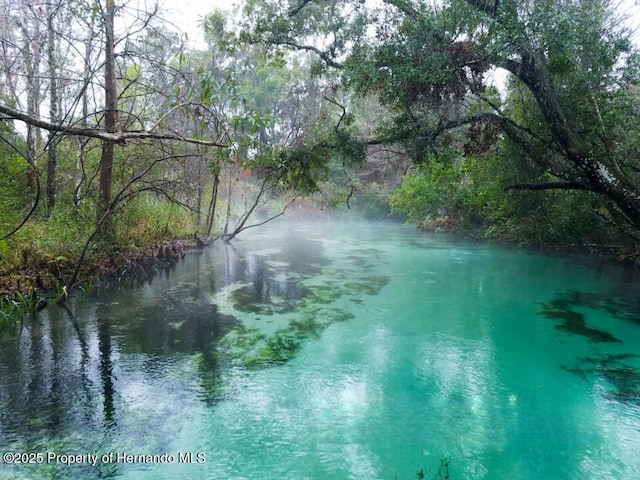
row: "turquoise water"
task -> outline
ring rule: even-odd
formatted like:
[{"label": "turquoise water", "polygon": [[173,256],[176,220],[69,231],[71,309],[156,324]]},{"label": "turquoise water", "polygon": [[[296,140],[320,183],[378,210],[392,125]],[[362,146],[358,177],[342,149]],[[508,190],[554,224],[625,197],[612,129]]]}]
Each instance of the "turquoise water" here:
[{"label": "turquoise water", "polygon": [[[68,310],[49,308],[37,319],[0,332],[0,451],[33,453],[30,466],[0,463],[0,478],[237,479],[412,479],[420,472],[427,478],[478,479],[640,479],[640,299],[638,284],[618,269],[576,257],[555,257],[491,247],[448,242],[444,237],[420,235],[411,228],[389,224],[341,223],[301,224],[281,222],[248,232],[231,246],[220,245],[188,255],[183,263],[154,279],[151,285],[108,289],[96,298],[73,298]],[[66,467],[67,455],[97,454],[95,464],[85,455]]]}]

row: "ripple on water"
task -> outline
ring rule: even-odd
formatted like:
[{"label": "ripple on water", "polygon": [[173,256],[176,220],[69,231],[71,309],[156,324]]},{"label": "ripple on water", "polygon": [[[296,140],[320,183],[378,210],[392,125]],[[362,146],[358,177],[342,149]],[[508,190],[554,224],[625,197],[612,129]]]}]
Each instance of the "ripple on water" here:
[{"label": "ripple on water", "polygon": [[[189,451],[207,453],[205,465],[116,466],[112,471],[51,469],[33,478],[106,478],[155,480],[175,478],[206,479],[410,479],[422,468],[426,478],[435,478],[446,460],[450,479],[640,479],[640,375],[637,287],[576,262],[479,246],[457,246],[395,226],[360,227],[352,222],[342,227],[324,225],[321,230],[274,228],[229,247],[218,246],[201,255],[193,255],[151,285],[132,291],[115,289],[99,303],[73,298],[74,320],[60,309],[43,311],[40,319],[0,335],[0,449],[124,451],[134,454]],[[0,474],[32,479],[30,472],[0,467]],[[627,298],[610,294],[627,289]]]}]

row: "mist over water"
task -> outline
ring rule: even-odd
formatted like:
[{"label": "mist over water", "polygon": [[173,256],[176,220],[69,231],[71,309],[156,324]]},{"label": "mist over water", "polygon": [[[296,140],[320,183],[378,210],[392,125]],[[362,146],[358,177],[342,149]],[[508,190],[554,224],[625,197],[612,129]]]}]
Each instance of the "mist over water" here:
[{"label": "mist over water", "polygon": [[[115,455],[114,460],[70,465],[54,461],[21,465],[0,464],[0,478],[245,479],[412,479],[419,470],[432,479],[446,460],[450,479],[631,479],[640,478],[640,290],[621,270],[582,258],[549,256],[487,246],[451,242],[394,224],[345,222],[294,223],[282,221],[246,232],[231,245],[217,244],[204,251],[191,253],[175,269],[156,277],[150,285],[111,289],[94,300],[88,297],[72,298],[68,311],[49,307],[37,319],[0,331],[0,451],[41,453]],[[154,462],[128,462],[126,455],[158,455]]]}]

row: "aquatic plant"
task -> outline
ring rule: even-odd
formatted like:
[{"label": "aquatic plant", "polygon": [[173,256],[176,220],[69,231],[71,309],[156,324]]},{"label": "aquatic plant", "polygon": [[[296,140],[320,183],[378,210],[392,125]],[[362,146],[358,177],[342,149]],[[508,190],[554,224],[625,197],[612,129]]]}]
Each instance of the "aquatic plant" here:
[{"label": "aquatic plant", "polygon": [[[575,310],[579,308],[585,308],[605,311],[614,318],[635,323],[640,323],[640,315],[636,303],[631,302],[605,294],[589,292],[568,291],[542,305],[541,314],[548,318],[561,321],[555,328],[570,333],[587,337],[591,343],[615,343],[622,344],[623,342],[610,333],[587,325],[585,314]],[[605,396],[620,402],[640,405],[640,372],[636,366],[628,363],[631,359],[636,358],[635,354],[607,354],[597,357],[580,359],[580,364],[574,367],[560,366],[565,370],[578,375],[585,380],[589,380],[594,376],[600,377],[609,388],[604,391]]]},{"label": "aquatic plant", "polygon": [[590,342],[599,343],[607,342],[612,343],[623,343],[618,339],[608,332],[587,326],[584,314],[570,310],[560,310],[544,309],[540,312],[548,318],[562,320],[561,324],[556,325],[556,329],[571,333],[576,335],[580,335],[588,338]]},{"label": "aquatic plant", "polygon": [[564,369],[581,377],[586,380],[590,380],[590,377],[595,376],[599,377],[607,383],[611,388],[605,391],[606,397],[619,402],[640,405],[640,371],[636,366],[631,364],[632,359],[637,361],[640,356],[636,354],[625,353],[623,354],[605,354],[598,357],[589,357],[580,359],[579,365],[571,368],[564,366],[560,366]]},{"label": "aquatic plant", "polygon": [[345,288],[346,288],[354,292],[367,294],[368,295],[374,295],[378,294],[381,289],[388,283],[389,278],[385,276],[368,276],[360,279],[360,281],[355,282],[351,282],[345,283]]},{"label": "aquatic plant", "polygon": [[344,321],[349,320],[355,318],[354,314],[346,310],[337,308],[331,308],[326,311],[326,315],[327,319],[331,322]]},{"label": "aquatic plant", "polygon": [[[273,272],[281,280],[274,280],[278,287],[260,288],[240,281],[230,285],[213,296],[211,300],[222,311],[237,317],[239,325],[224,336],[215,347],[235,365],[250,367],[264,366],[283,363],[293,358],[305,340],[318,337],[332,323],[350,320],[356,316],[339,303],[344,298],[354,303],[362,303],[361,295],[376,295],[389,281],[388,276],[361,275],[354,277],[354,271],[325,265],[314,275],[290,274],[282,281],[280,272]],[[345,262],[371,266],[380,265],[380,252],[372,248],[355,252],[351,251],[337,264],[343,266]],[[267,260],[272,265],[279,265],[274,260]]]},{"label": "aquatic plant", "polygon": [[306,317],[300,320],[292,320],[289,324],[292,331],[296,333],[299,338],[305,338],[312,337],[317,338],[323,328],[322,324],[315,321],[314,317]]},{"label": "aquatic plant", "polygon": [[266,337],[257,327],[250,327],[240,324],[236,328],[225,335],[218,343],[218,347],[226,354],[234,358],[240,357],[245,354],[245,352],[252,350],[259,342],[266,339]]},{"label": "aquatic plant", "polygon": [[613,295],[609,292],[604,293],[594,292],[586,292],[574,290],[569,290],[560,294],[555,298],[545,304],[548,308],[558,310],[572,310],[576,308],[583,307],[596,310],[601,310],[606,312],[615,318],[640,324],[640,299],[634,296]]},{"label": "aquatic plant", "polygon": [[333,302],[342,296],[342,294],[339,289],[330,285],[326,283],[325,284],[309,287],[310,292],[309,293],[311,301],[317,303],[328,304]]},{"label": "aquatic plant", "polygon": [[634,323],[640,323],[640,313],[630,309],[625,309],[626,303],[619,299],[613,298],[609,295],[587,292],[571,291],[563,293],[551,300],[541,305],[540,313],[550,319],[559,320],[563,323],[556,325],[556,329],[588,338],[590,342],[599,343],[623,343],[610,333],[587,325],[585,315],[575,310],[578,308],[588,308],[594,310],[603,310],[615,318],[634,321]]},{"label": "aquatic plant", "polygon": [[0,298],[0,324],[9,324],[17,322],[23,319],[28,315],[33,315],[44,308],[49,303],[49,298],[32,288],[30,294],[24,295],[18,291],[10,298]]}]

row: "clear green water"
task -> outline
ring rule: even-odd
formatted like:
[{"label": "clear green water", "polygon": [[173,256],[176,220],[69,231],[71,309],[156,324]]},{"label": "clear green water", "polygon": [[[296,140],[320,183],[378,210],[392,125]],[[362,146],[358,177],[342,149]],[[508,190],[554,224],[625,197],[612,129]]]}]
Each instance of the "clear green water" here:
[{"label": "clear green water", "polygon": [[[51,307],[35,320],[0,331],[0,451],[43,453],[44,463],[27,465],[0,464],[0,478],[39,479],[94,478],[141,479],[412,479],[422,469],[425,479],[435,478],[444,459],[451,479],[640,479],[640,299],[638,284],[617,269],[574,257],[554,257],[474,245],[449,243],[442,237],[420,235],[407,226],[349,223],[309,224],[277,223],[248,233],[231,246],[219,245],[189,256],[173,270],[135,288],[113,288],[96,298],[72,298],[69,311]],[[107,455],[104,461],[66,466],[46,453]],[[173,463],[125,463],[124,455],[173,455]]]}]

